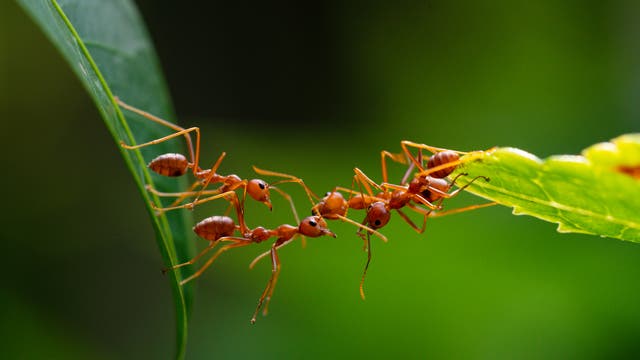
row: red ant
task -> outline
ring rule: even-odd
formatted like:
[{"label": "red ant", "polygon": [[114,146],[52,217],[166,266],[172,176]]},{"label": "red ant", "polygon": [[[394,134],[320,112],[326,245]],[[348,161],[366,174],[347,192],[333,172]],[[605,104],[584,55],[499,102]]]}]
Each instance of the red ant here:
[{"label": "red ant", "polygon": [[[463,173],[457,175],[450,184],[442,179],[426,177],[413,179],[410,184],[402,186],[386,183],[378,184],[369,178],[360,169],[356,168],[354,179],[362,187],[366,188],[367,194],[361,192],[349,200],[359,204],[362,208],[366,208],[366,215],[363,224],[375,230],[385,226],[390,221],[391,210],[395,210],[417,233],[423,233],[426,228],[426,222],[429,217],[441,216],[487,206],[488,205],[475,205],[460,209],[448,211],[433,212],[441,209],[441,204],[444,199],[453,197],[476,180],[482,178],[488,181],[488,177],[480,176],[473,179],[467,184],[450,193],[448,192],[454,184],[458,177],[468,175]],[[366,274],[371,258],[371,247],[369,233],[367,233],[365,247],[367,251],[367,259],[361,280],[360,287],[361,298],[365,298],[363,287]],[[421,227],[416,226],[412,220],[401,210],[404,206],[423,215],[423,222]],[[371,187],[381,191],[374,196]]]},{"label": "red ant", "polygon": [[[261,296],[250,323],[254,324],[258,313],[264,304],[263,314],[266,315],[268,311],[268,306],[273,294],[280,271],[281,266],[277,250],[292,241],[296,235],[313,237],[328,236],[337,237],[334,233],[329,230],[323,218],[319,216],[310,216],[304,219],[296,226],[285,224],[281,225],[274,229],[267,229],[261,226],[250,230],[245,224],[243,211],[234,192],[229,193],[237,212],[239,226],[228,216],[213,216],[205,219],[196,224],[193,229],[196,234],[206,240],[210,241],[209,245],[192,259],[184,263],[173,266],[165,271],[177,269],[181,267],[193,264],[208,252],[221,242],[230,242],[230,244],[220,247],[214,255],[201,267],[193,274],[179,283],[183,285],[198,277],[224,252],[231,249],[245,246],[256,243],[260,243],[272,237],[277,237],[270,250],[272,265],[272,274]],[[239,231],[242,236],[233,236],[234,231]]]},{"label": "red ant", "polygon": [[[137,149],[156,144],[184,135],[189,149],[190,161],[183,154],[170,153],[161,155],[152,160],[148,166],[153,171],[163,176],[174,177],[181,176],[187,173],[190,169],[199,181],[195,182],[188,191],[177,193],[165,193],[159,192],[147,185],[148,190],[160,196],[176,196],[177,198],[169,207],[161,208],[153,207],[160,213],[170,210],[182,208],[192,209],[198,204],[221,198],[219,194],[243,188],[243,203],[247,194],[255,200],[265,204],[271,210],[270,189],[275,189],[289,201],[296,217],[295,208],[291,199],[287,194],[259,179],[245,180],[234,174],[230,175],[222,175],[215,173],[227,153],[222,153],[214,164],[211,169],[203,169],[199,167],[200,147],[200,130],[197,126],[186,129],[155,116],[125,103],[116,97],[117,103],[123,108],[140,115],[147,119],[177,131],[167,136],[144,143],[132,146],[121,142],[121,146],[126,149]],[[211,183],[223,183],[218,189],[211,191],[204,190]],[[188,204],[177,205],[188,196],[195,196],[194,200]],[[196,145],[195,150],[189,133],[196,132]],[[205,199],[198,199],[202,195],[214,195]],[[202,186],[198,192],[194,191],[198,186]]]},{"label": "red ant", "polygon": [[[402,180],[401,185],[392,184],[388,182],[386,160],[387,156],[397,162],[406,163],[400,155],[385,151],[381,151],[381,159],[383,183],[377,184],[358,168],[354,169],[354,182],[360,186],[360,193],[345,188],[351,195],[348,201],[349,208],[358,209],[367,209],[367,214],[362,224],[374,229],[378,229],[386,225],[390,219],[391,210],[396,210],[405,221],[418,233],[424,232],[428,217],[442,216],[494,205],[495,203],[476,205],[444,212],[435,210],[441,210],[442,200],[453,197],[480,177],[489,182],[489,178],[482,176],[475,177],[467,184],[452,192],[449,192],[459,177],[467,175],[463,173],[459,174],[449,183],[444,178],[453,172],[461,162],[459,155],[464,153],[449,150],[436,148],[407,141],[401,143],[405,155],[411,162]],[[367,258],[360,285],[360,295],[364,299],[363,285],[371,258],[370,234],[366,233],[365,246],[367,250]],[[401,209],[405,206],[423,215],[423,223],[421,227],[416,226],[413,222]],[[427,162],[427,169],[423,169],[421,149],[426,149],[434,153]],[[407,179],[410,175],[414,167],[418,167],[419,173],[407,184]],[[416,147],[420,149],[420,153],[416,159],[407,147]],[[325,209],[330,202],[324,201],[321,206]],[[372,187],[380,192],[374,196]],[[362,191],[363,186],[367,194]]]}]

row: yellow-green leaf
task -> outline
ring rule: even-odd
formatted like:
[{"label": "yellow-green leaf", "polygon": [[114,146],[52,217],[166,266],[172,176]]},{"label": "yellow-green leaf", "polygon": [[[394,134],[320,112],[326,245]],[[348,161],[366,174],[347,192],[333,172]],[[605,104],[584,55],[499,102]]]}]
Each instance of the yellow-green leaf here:
[{"label": "yellow-green leaf", "polygon": [[490,177],[490,182],[477,181],[468,188],[469,192],[513,208],[514,214],[527,214],[551,222],[558,223],[558,232],[586,233],[636,242],[640,242],[640,181],[637,170],[640,165],[640,134],[632,134],[619,137],[609,142],[594,145],[583,151],[583,155],[557,155],[544,160],[522,150],[513,148],[500,148],[480,154],[474,152],[457,171],[467,173],[471,176],[458,178],[461,185],[475,176],[482,175]]}]

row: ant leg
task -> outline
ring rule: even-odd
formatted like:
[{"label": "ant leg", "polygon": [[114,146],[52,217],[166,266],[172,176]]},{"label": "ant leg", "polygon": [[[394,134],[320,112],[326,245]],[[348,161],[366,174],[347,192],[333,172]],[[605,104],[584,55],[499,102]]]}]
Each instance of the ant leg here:
[{"label": "ant leg", "polygon": [[428,217],[437,217],[450,215],[468,211],[484,208],[496,205],[499,203],[495,202],[490,202],[488,203],[472,205],[461,208],[443,211],[435,211],[430,213]]},{"label": "ant leg", "polygon": [[[195,189],[201,183],[197,182],[190,187],[188,191],[178,192],[162,192],[157,190],[150,185],[145,186],[146,190],[155,195],[161,197],[176,197],[177,199],[172,202],[168,207],[173,208],[177,206],[185,199],[192,196],[196,196],[199,192],[202,195],[216,195],[221,194],[220,189],[199,191],[194,191]],[[190,204],[183,204],[183,206],[188,207]]]},{"label": "ant leg", "polygon": [[203,250],[198,254],[190,260],[186,262],[172,266],[172,267],[162,269],[162,273],[165,274],[169,271],[177,269],[188,265],[192,265],[203,256],[217,245],[219,241],[215,240],[216,241],[211,241],[209,245]]},{"label": "ant leg", "polygon": [[[421,195],[419,194],[413,194],[412,196],[412,200],[413,200],[420,203],[433,210],[437,210],[441,207],[430,202]],[[382,187],[388,190],[388,189],[404,191],[406,192],[407,188],[402,186],[396,185],[394,184],[385,183],[381,184],[381,188]]]},{"label": "ant leg", "polygon": [[[481,178],[487,182],[491,181],[489,180],[491,179],[485,176],[477,176],[474,178],[468,183],[457,189],[448,195],[451,195],[448,197],[452,197],[456,195],[461,191],[468,187],[469,186],[478,179]],[[457,178],[457,177],[453,179],[452,186]]]},{"label": "ant leg", "polygon": [[[373,192],[371,186],[375,187],[378,191],[383,191],[381,187],[367,176],[365,173],[358,168],[354,168],[354,176],[352,180],[352,188],[348,189],[340,187],[337,187],[349,193],[349,197],[346,203],[349,203],[352,198],[353,194],[359,194],[362,198],[364,207],[362,208],[366,208],[373,202],[372,200],[377,198],[373,196]],[[360,237],[364,239],[364,235],[362,234],[363,228],[361,227],[366,227],[367,216],[365,219],[357,233]],[[353,188],[357,182],[360,191],[354,191]],[[365,196],[362,189],[364,187],[368,193],[369,199]],[[371,202],[366,201],[371,199]],[[348,213],[349,206],[347,210]],[[346,218],[346,212],[345,215]]]},{"label": "ant leg", "polygon": [[[268,313],[268,308],[273,295],[278,278],[278,276],[276,276],[273,282],[264,304],[263,312],[263,316],[266,316]],[[294,240],[293,238],[280,244],[276,245],[275,249],[278,250],[282,247],[293,241]],[[280,264],[278,259],[278,271],[279,273]]]},{"label": "ant leg", "polygon": [[276,185],[281,183],[294,182],[300,184],[304,189],[311,204],[316,203],[314,202],[321,199],[305,184],[303,180],[299,178],[292,175],[272,171],[263,169],[253,166],[253,170],[259,175],[272,176],[284,178],[287,180],[281,180],[276,182],[270,185]]},{"label": "ant leg", "polygon": [[409,146],[410,147],[418,149],[423,149],[428,151],[434,154],[444,151],[453,151],[461,155],[467,154],[469,152],[464,152],[435,147],[424,144],[421,144],[406,140],[401,141],[401,143],[402,148],[407,150]]},{"label": "ant leg", "polygon": [[180,204],[183,200],[190,196],[192,196],[196,194],[195,189],[202,184],[198,181],[195,181],[189,188],[185,193],[189,193],[193,192],[193,195],[189,194],[190,195],[183,194],[185,195],[180,195],[168,206],[176,206]]},{"label": "ant leg", "polygon": [[388,242],[388,240],[386,236],[371,228],[367,226],[350,219],[344,216],[336,215],[340,220],[347,222],[356,226],[360,228],[360,230],[365,231],[378,237],[384,241],[384,242]]},{"label": "ant leg", "polygon": [[[217,160],[214,164],[211,169],[209,169],[207,174],[206,175],[205,181],[202,182],[202,186],[200,191],[196,196],[194,200],[194,202],[196,202],[202,194],[202,193],[210,183],[212,180],[215,175],[216,177],[216,172],[224,158],[226,157],[226,152],[222,152],[218,159]],[[195,174],[197,178],[203,172],[198,172],[200,173]]]},{"label": "ant leg", "polygon": [[[296,224],[300,224],[300,219],[297,212],[295,205],[291,196],[282,190],[276,187],[271,185],[270,189],[276,190],[279,194],[289,202]],[[306,247],[306,238],[304,235],[300,235],[301,237],[301,241],[303,249],[304,248]]]},{"label": "ant leg", "polygon": [[272,250],[267,250],[269,251],[264,252],[256,257],[249,265],[249,269],[253,269],[256,264],[262,259],[267,256],[270,255],[271,251]]},{"label": "ant leg", "polygon": [[423,233],[426,226],[426,221],[427,220],[423,221],[423,227],[421,228],[416,225],[415,224],[406,214],[399,209],[395,209],[398,213],[407,224],[419,234]]},{"label": "ant leg", "polygon": [[[343,191],[351,195],[363,195],[361,191],[359,191],[351,189],[345,187],[337,186],[333,192],[339,191]],[[385,201],[385,199],[376,196],[370,195],[366,195],[367,199],[371,202],[380,201]]]},{"label": "ant leg", "polygon": [[[182,197],[183,199],[187,197],[194,196],[199,192],[190,190],[182,192],[162,192],[154,188],[150,185],[145,185],[145,189],[151,193],[160,197]],[[220,194],[220,189],[214,190],[207,190],[202,192],[203,195],[215,195]]]},{"label": "ant leg", "polygon": [[270,295],[273,293],[274,287],[280,272],[280,263],[277,252],[277,241],[272,247],[270,251],[272,262],[272,274],[258,302],[258,304],[251,320],[251,324],[255,324],[257,315],[265,300],[266,297],[268,303],[270,300]]},{"label": "ant leg", "polygon": [[386,159],[387,157],[391,159],[395,162],[397,162],[401,164],[406,164],[407,158],[406,160],[403,156],[402,158],[402,153],[400,154],[394,154],[388,151],[384,150],[385,151],[381,151],[381,165],[383,180],[383,182],[388,182]]},{"label": "ant leg", "polygon": [[401,141],[401,146],[403,151],[405,155],[412,164],[416,167],[417,167],[419,172],[425,171],[424,170],[424,168],[422,164],[422,154],[420,151],[418,156],[420,159],[416,158],[411,152],[408,147],[410,144],[414,144],[414,143],[406,141]]},{"label": "ant leg", "polygon": [[[433,192],[433,193],[437,194],[443,198],[450,198],[454,197],[460,193],[463,190],[469,186],[475,181],[480,178],[481,178],[488,182],[490,180],[488,177],[484,176],[478,176],[474,178],[470,181],[470,182],[450,193],[444,192],[443,191],[433,187],[429,186],[429,191]],[[459,177],[467,174],[458,174],[451,184],[452,185],[454,185],[455,181]]]},{"label": "ant leg", "polygon": [[[415,165],[407,155],[407,161],[409,162],[409,166],[406,171],[401,181],[401,185],[407,185],[409,180],[408,180],[411,175],[411,174],[415,168]],[[422,149],[419,149],[418,154],[417,161],[421,164],[421,168],[425,167],[424,166],[423,162],[424,158],[423,159]]]},{"label": "ant leg", "polygon": [[252,244],[252,241],[249,239],[238,237],[224,237],[217,240],[218,241],[232,241],[233,243],[222,247],[198,270],[193,274],[187,278],[182,280],[180,283],[181,286],[187,283],[200,276],[207,268],[211,266],[214,261],[224,252],[230,249],[245,246]]},{"label": "ant leg", "polygon": [[[422,225],[420,228],[414,228],[419,234],[424,233],[424,232],[426,228],[426,224],[428,219],[434,212],[433,210],[429,209],[425,209],[417,206],[413,204],[410,203],[406,205],[408,207],[415,212],[419,213],[423,216],[423,220]],[[441,207],[441,206],[443,199],[439,199],[441,200],[437,203],[437,206]]]},{"label": "ant leg", "polygon": [[152,204],[152,208],[158,212],[159,215],[167,211],[186,208],[187,209],[193,209],[197,205],[211,201],[221,198],[237,196],[234,191],[228,191],[223,193],[222,193],[208,197],[189,203],[181,205],[166,207],[158,207]]},{"label": "ant leg", "polygon": [[[144,117],[152,121],[172,129],[185,136],[190,155],[194,170],[194,175],[199,170],[198,166],[200,145],[200,135],[199,128],[195,127],[186,130],[196,131],[196,149],[194,154],[194,149],[190,134],[190,131],[183,132],[185,129],[177,125],[160,118],[140,109],[134,107],[125,103],[116,96],[115,99],[119,106]],[[121,146],[127,148],[125,144],[121,141]],[[167,138],[163,141],[169,140]],[[146,144],[150,145],[152,144],[148,143]]]},{"label": "ant leg", "polygon": [[[199,127],[190,127],[192,128],[185,129],[166,136],[161,138],[156,139],[145,143],[134,145],[127,145],[124,141],[120,141],[121,147],[128,150],[138,149],[144,147],[161,143],[169,140],[179,136],[187,134],[191,132],[196,132],[196,136],[199,140]],[[198,169],[196,161],[192,158],[192,164],[190,164],[193,169],[194,175],[197,173]]]},{"label": "ant leg", "polygon": [[367,252],[367,261],[364,268],[359,287],[360,295],[363,301],[364,299],[365,301],[364,284],[364,283],[369,264],[370,264],[372,254],[371,249],[370,235],[367,232],[367,237],[365,241]]},{"label": "ant leg", "polygon": [[271,186],[270,185],[270,189],[273,189],[280,193],[282,197],[286,199],[289,203],[296,222],[298,224],[300,223],[300,219],[296,209],[295,205],[291,196],[282,190],[278,188]]},{"label": "ant leg", "polygon": [[356,181],[361,184],[366,188],[369,195],[373,195],[372,189],[371,189],[370,185],[380,191],[384,191],[382,187],[369,178],[363,171],[358,168],[354,168],[355,178],[356,176]]}]

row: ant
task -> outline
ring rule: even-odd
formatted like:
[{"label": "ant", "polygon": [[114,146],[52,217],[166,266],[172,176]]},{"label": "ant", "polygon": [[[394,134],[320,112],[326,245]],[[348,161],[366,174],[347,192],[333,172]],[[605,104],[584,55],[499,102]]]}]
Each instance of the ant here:
[{"label": "ant", "polygon": [[[242,207],[239,203],[235,192],[229,192],[231,200],[236,209],[239,225],[236,225],[232,218],[225,216],[212,216],[205,219],[196,224],[193,229],[198,236],[211,242],[206,248],[189,261],[171,267],[163,272],[193,264],[222,241],[231,243],[220,247],[208,261],[193,274],[179,283],[183,285],[200,276],[222,253],[234,248],[260,243],[272,237],[276,237],[276,241],[272,245],[269,252],[272,264],[272,274],[266,286],[259,299],[258,304],[251,319],[251,324],[255,324],[257,315],[264,304],[263,315],[267,314],[270,301],[272,297],[279,274],[281,266],[277,250],[292,241],[297,235],[311,237],[330,236],[337,237],[327,226],[323,218],[319,216],[310,216],[304,219],[295,226],[284,224],[274,229],[267,229],[260,226],[253,229],[248,228],[245,222]],[[237,231],[241,232],[241,236],[232,236]],[[250,265],[252,269],[254,263]]]},{"label": "ant", "polygon": [[[189,151],[190,161],[182,154],[172,153],[162,154],[153,159],[148,165],[151,170],[163,176],[176,177],[185,175],[190,169],[197,180],[188,191],[177,193],[162,193],[147,185],[147,189],[158,196],[174,196],[178,198],[168,207],[160,208],[153,206],[158,214],[171,210],[183,208],[192,209],[198,204],[220,198],[221,193],[243,189],[243,203],[247,194],[255,200],[264,204],[271,210],[270,189],[275,189],[289,201],[296,217],[295,209],[291,197],[260,179],[245,180],[234,174],[228,175],[221,175],[216,173],[227,153],[223,151],[211,169],[203,169],[199,167],[200,149],[200,130],[197,126],[186,129],[127,104],[116,97],[116,102],[123,108],[176,131],[173,134],[138,145],[128,145],[121,141],[121,146],[125,149],[137,149],[156,144],[184,135]],[[218,189],[211,191],[205,190],[210,183],[223,183]],[[177,205],[188,196],[195,196],[194,200],[188,204]],[[194,131],[196,138],[195,152],[190,134]],[[208,198],[200,199],[201,195],[214,195]],[[199,191],[193,191],[199,186],[201,187]]]},{"label": "ant", "polygon": [[[360,204],[361,208],[366,208],[366,214],[363,224],[376,230],[382,228],[389,222],[392,210],[396,211],[406,223],[418,233],[423,233],[426,228],[426,222],[429,217],[442,216],[483,207],[489,205],[474,205],[460,209],[448,211],[440,211],[442,202],[446,198],[451,198],[455,196],[480,177],[489,182],[488,177],[482,176],[475,177],[467,184],[453,191],[449,192],[459,177],[468,175],[464,173],[459,174],[449,183],[444,180],[427,176],[413,179],[409,185],[396,185],[385,182],[378,184],[369,178],[362,170],[355,168],[354,180],[361,188],[360,192],[350,200]],[[365,241],[365,248],[367,252],[367,258],[360,285],[360,296],[365,299],[363,288],[367,270],[371,260],[371,249],[370,236],[368,232]],[[420,228],[401,209],[405,207],[423,215],[423,222]],[[372,187],[379,191],[374,197]],[[362,187],[367,190],[367,194],[362,194]]]},{"label": "ant", "polygon": [[[394,154],[387,151],[381,151],[381,163],[383,182],[378,184],[372,180],[361,170],[356,167],[352,188],[355,182],[361,188],[359,193],[346,189],[351,195],[348,201],[350,208],[359,209],[368,209],[362,224],[374,229],[378,229],[384,226],[389,222],[392,210],[396,210],[401,217],[418,233],[423,233],[426,228],[426,222],[429,217],[442,216],[494,205],[494,203],[475,205],[448,211],[441,211],[443,199],[455,196],[479,178],[489,181],[489,177],[481,176],[475,177],[467,184],[450,193],[450,191],[459,177],[469,175],[465,173],[459,174],[449,182],[443,178],[451,174],[461,162],[460,155],[465,153],[418,144],[402,140],[401,145],[407,159],[411,162],[402,180],[400,185],[389,183],[386,162],[386,158],[390,158],[396,162],[407,163],[401,154]],[[365,241],[365,248],[367,252],[367,258],[360,285],[360,296],[365,299],[363,285],[371,258],[370,234],[367,233]],[[423,215],[423,222],[421,227],[416,226],[414,222],[401,210],[404,206]],[[428,159],[426,170],[423,166],[422,148],[430,151],[434,154]],[[419,171],[410,182],[406,182],[415,166]],[[413,156],[408,147],[417,147],[420,151],[417,157]],[[374,196],[372,188],[380,192]],[[322,206],[326,207],[330,203],[325,201]],[[363,193],[362,188],[366,189],[367,194]]]},{"label": "ant", "polygon": [[[393,209],[412,204],[407,203],[407,195],[415,202],[426,206],[430,209],[424,219],[425,223],[428,216],[442,216],[445,212],[433,213],[433,210],[440,210],[443,199],[453,197],[480,177],[488,182],[490,178],[483,176],[478,176],[462,187],[450,193],[449,192],[459,177],[469,175],[465,173],[460,173],[449,182],[445,178],[451,174],[462,161],[459,155],[466,154],[473,154],[477,156],[492,150],[469,153],[433,147],[428,145],[419,144],[404,140],[401,144],[405,156],[410,164],[399,186],[388,182],[386,159],[388,157],[397,162],[406,164],[406,160],[398,154],[393,154],[387,151],[381,151],[381,160],[383,181],[379,186],[358,169],[355,169],[357,180],[366,187],[369,193],[372,193],[368,184],[374,187],[391,197],[389,207]],[[482,207],[494,205],[495,203],[475,205],[451,211],[456,213],[476,209]],[[426,170],[423,163],[422,148],[434,153],[428,158]],[[408,177],[416,166],[418,170],[411,182],[407,182]],[[418,148],[419,152],[417,157],[412,154],[408,147]],[[425,224],[421,228],[411,225],[419,233],[424,232]],[[387,190],[393,190],[390,196]],[[390,203],[395,199],[395,204]]]}]

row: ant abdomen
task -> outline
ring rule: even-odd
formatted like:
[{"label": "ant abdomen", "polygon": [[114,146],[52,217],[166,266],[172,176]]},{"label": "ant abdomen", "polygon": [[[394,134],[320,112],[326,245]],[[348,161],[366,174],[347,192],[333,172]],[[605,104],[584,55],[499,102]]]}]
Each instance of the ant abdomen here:
[{"label": "ant abdomen", "polygon": [[181,154],[173,153],[168,153],[159,156],[152,160],[148,165],[151,170],[163,176],[172,177],[176,177],[181,176],[185,174],[189,168],[189,162],[185,156]]},{"label": "ant abdomen", "polygon": [[214,241],[226,236],[231,236],[236,229],[235,223],[233,219],[227,216],[211,216],[199,222],[193,227],[193,231],[200,237],[210,241]]},{"label": "ant abdomen", "polygon": [[[432,168],[459,160],[459,155],[456,151],[446,150],[437,153],[431,156],[428,161],[427,166],[428,168]],[[432,177],[439,178],[444,178],[450,174],[455,170],[456,166],[453,166],[442,169],[430,174]]]}]

